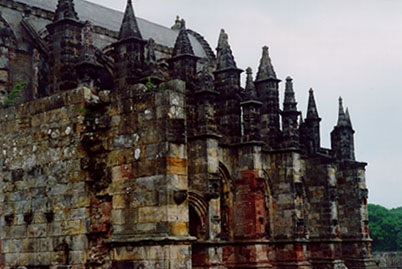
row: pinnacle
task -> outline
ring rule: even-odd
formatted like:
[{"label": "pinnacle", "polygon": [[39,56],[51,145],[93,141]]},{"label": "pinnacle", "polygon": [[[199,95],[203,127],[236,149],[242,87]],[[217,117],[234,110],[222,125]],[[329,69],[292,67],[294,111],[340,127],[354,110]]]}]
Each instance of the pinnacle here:
[{"label": "pinnacle", "polygon": [[137,39],[142,40],[142,36],[139,29],[137,21],[135,16],[133,7],[132,2],[131,0],[128,0],[122,24],[120,30],[118,39],[121,40],[132,38],[136,38]]},{"label": "pinnacle", "polygon": [[270,79],[278,80],[272,64],[271,60],[269,56],[269,49],[266,45],[262,48],[263,50],[257,75],[256,81],[260,81]]},{"label": "pinnacle", "polygon": [[79,20],[77,13],[75,10],[73,0],[59,0],[57,6],[55,13],[54,20],[53,19],[54,22],[59,21],[64,19]]},{"label": "pinnacle", "polygon": [[346,109],[346,115],[344,111],[342,97],[339,97],[339,104],[338,119],[337,126],[346,126],[351,127],[351,124],[350,117],[348,109]]},{"label": "pinnacle", "polygon": [[246,85],[245,89],[246,95],[248,95],[250,97],[257,97],[257,93],[256,90],[253,80],[252,70],[249,66],[246,70],[247,77],[246,78]]},{"label": "pinnacle", "polygon": [[284,103],[284,111],[297,111],[296,105],[297,105],[295,98],[295,94],[293,88],[293,80],[289,75],[286,79],[286,85]]},{"label": "pinnacle", "polygon": [[194,56],[194,53],[187,31],[184,29],[180,31],[175,43],[172,56],[174,57],[184,55],[190,55]]},{"label": "pinnacle", "polygon": [[228,41],[228,36],[225,32],[223,28],[220,33],[217,50],[217,70],[236,68],[237,70],[236,62],[235,62],[233,54]]},{"label": "pinnacle", "polygon": [[309,93],[308,107],[307,112],[307,119],[319,119],[318,113],[314,96],[314,93],[312,88],[310,88]]}]

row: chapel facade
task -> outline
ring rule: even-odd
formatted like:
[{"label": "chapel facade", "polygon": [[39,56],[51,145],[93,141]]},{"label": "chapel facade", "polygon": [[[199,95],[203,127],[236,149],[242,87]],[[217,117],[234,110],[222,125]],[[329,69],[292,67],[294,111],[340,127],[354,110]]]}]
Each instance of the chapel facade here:
[{"label": "chapel facade", "polygon": [[298,111],[292,77],[285,78],[283,105],[279,100],[281,80],[277,77],[267,46],[263,47],[259,67],[254,78],[251,68],[246,69],[246,85],[242,87],[240,76],[244,71],[237,66],[226,31],[221,30],[215,53],[199,33],[186,28],[185,21],[178,18],[170,29],[136,17],[132,1],[128,0],[124,14],[81,0],[0,0],[0,129],[0,181],[0,268],[304,268],[377,268],[371,254],[367,207],[368,190],[365,183],[365,163],[355,160],[354,131],[348,111],[339,98],[338,122],[331,133],[331,149],[323,148],[320,142],[320,118],[313,90],[309,91],[306,118]]}]

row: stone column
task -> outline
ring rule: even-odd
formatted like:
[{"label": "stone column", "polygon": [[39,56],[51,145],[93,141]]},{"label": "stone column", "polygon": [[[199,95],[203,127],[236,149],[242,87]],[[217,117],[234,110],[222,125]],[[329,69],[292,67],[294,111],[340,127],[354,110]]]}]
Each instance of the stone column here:
[{"label": "stone column", "polygon": [[[113,236],[107,241],[112,247],[112,258],[114,268],[135,268],[139,267],[148,268],[191,268],[191,238],[188,233],[189,215],[187,197],[188,193],[185,100],[185,86],[184,82],[178,80],[160,84],[160,89],[155,92],[141,92],[141,85],[134,87],[134,94],[128,93],[127,99],[119,100],[122,110],[114,116],[116,123],[112,132],[117,132],[117,136],[114,141],[116,147],[111,151],[108,157],[112,171],[113,210],[112,214]],[[119,111],[119,105],[115,108]]]},{"label": "stone column", "polygon": [[[339,206],[340,237],[342,238],[342,256],[348,268],[377,268],[376,264],[371,254],[371,240],[369,236],[368,222],[367,203],[368,192],[365,181],[365,163],[353,162],[343,162],[338,165],[337,176],[338,180]],[[356,216],[352,218],[349,216]]]}]

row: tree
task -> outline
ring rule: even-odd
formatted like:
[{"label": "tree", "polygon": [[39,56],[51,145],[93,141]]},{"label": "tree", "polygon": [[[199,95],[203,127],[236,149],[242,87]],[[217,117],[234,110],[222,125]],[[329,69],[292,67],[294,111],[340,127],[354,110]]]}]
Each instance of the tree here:
[{"label": "tree", "polygon": [[389,210],[379,205],[369,204],[368,207],[369,219],[370,235],[373,240],[373,251],[402,251],[402,207],[397,208]]}]

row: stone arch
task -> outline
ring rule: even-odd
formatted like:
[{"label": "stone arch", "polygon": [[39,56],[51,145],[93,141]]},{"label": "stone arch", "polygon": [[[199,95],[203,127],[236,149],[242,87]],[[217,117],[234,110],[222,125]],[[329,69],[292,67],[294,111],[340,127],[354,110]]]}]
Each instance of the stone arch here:
[{"label": "stone arch", "polygon": [[188,191],[189,214],[189,231],[190,235],[197,237],[199,239],[206,239],[206,223],[208,212],[208,203],[201,194],[193,191]]},{"label": "stone arch", "polygon": [[17,47],[16,37],[13,31],[7,21],[0,15],[0,98],[2,102],[5,99],[10,87],[11,83],[12,83],[11,79],[10,70],[10,60],[13,52]]},{"label": "stone arch", "polygon": [[263,169],[264,189],[265,206],[266,214],[266,223],[265,230],[267,238],[271,238],[273,235],[274,230],[273,219],[274,212],[273,199],[273,190],[272,181],[268,171],[264,170]]},{"label": "stone arch", "polygon": [[233,238],[234,234],[233,219],[234,191],[235,187],[234,186],[233,181],[227,168],[222,162],[219,162],[220,191],[220,199],[221,221],[221,233],[220,237],[227,240]]}]

